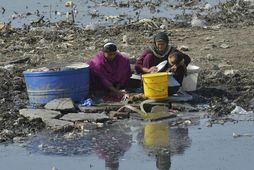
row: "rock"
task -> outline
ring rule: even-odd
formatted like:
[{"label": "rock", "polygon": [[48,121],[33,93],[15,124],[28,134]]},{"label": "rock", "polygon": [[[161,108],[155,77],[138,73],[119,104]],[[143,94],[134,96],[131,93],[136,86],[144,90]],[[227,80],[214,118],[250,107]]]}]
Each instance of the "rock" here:
[{"label": "rock", "polygon": [[60,118],[61,120],[65,120],[74,122],[79,121],[83,121],[85,120],[91,122],[103,122],[109,120],[109,118],[106,114],[102,113],[85,113],[81,112],[79,113],[71,113],[67,114]]},{"label": "rock", "polygon": [[207,54],[206,57],[207,60],[212,61],[214,58],[212,54]]},{"label": "rock", "polygon": [[206,41],[210,41],[210,40],[214,39],[214,36],[209,36],[205,38]]},{"label": "rock", "polygon": [[206,3],[203,9],[205,10],[209,10],[213,8],[211,4],[207,3],[207,5]]},{"label": "rock", "polygon": [[123,41],[121,42],[125,43],[128,43],[128,36],[127,35],[123,35]]},{"label": "rock", "polygon": [[46,125],[46,126],[55,131],[66,131],[64,132],[71,130],[69,129],[73,129],[74,125],[74,123],[69,121],[67,121],[56,119],[52,119],[48,118],[50,119],[44,119],[44,121]]},{"label": "rock", "polygon": [[13,140],[14,143],[22,143],[26,140],[28,139],[25,137],[14,137]]},{"label": "rock", "polygon": [[168,26],[163,24],[160,26],[161,27],[159,28],[164,30],[168,28]]},{"label": "rock", "polygon": [[180,111],[185,111],[194,110],[195,108],[190,105],[191,104],[185,103],[172,103],[172,109],[176,109]]},{"label": "rock", "polygon": [[191,21],[191,25],[192,27],[196,27],[207,28],[207,22],[204,20],[199,19],[197,16],[197,15],[194,14]]},{"label": "rock", "polygon": [[178,49],[182,51],[189,51],[189,47],[187,46],[182,45],[182,47],[181,45]]},{"label": "rock", "polygon": [[111,119],[115,118],[120,119],[129,118],[129,116],[130,116],[128,112],[121,112],[115,111],[111,111],[109,112],[109,116]]},{"label": "rock", "polygon": [[254,112],[254,97],[249,103],[249,109],[253,110]]},{"label": "rock", "polygon": [[60,111],[65,113],[70,112],[75,112],[76,110],[73,102],[71,98],[61,98],[59,99],[55,99],[49,102],[44,106],[45,108],[46,109],[51,110],[55,110]]},{"label": "rock", "polygon": [[110,111],[114,110],[115,111],[119,109],[119,108],[123,106],[123,104],[118,104],[120,105],[115,105],[99,106],[90,106],[86,107],[79,105],[81,106],[78,106],[81,111],[87,113],[100,113],[104,111]]},{"label": "rock", "polygon": [[229,75],[233,75],[237,73],[238,72],[240,71],[237,70],[225,70],[224,73],[224,75],[227,75],[225,76]]},{"label": "rock", "polygon": [[104,123],[96,123],[96,125],[99,129],[100,128],[104,127]]},{"label": "rock", "polygon": [[164,113],[168,113],[169,112],[169,108],[165,106],[153,106],[151,109],[151,113],[158,113],[156,112]]},{"label": "rock", "polygon": [[224,43],[219,46],[224,49],[230,48],[231,47],[227,44]]},{"label": "rock", "polygon": [[52,169],[53,170],[59,170],[57,168],[53,166]]},{"label": "rock", "polygon": [[210,50],[212,48],[208,46],[205,47],[201,48],[200,47],[200,51]]},{"label": "rock", "polygon": [[14,136],[14,132],[12,130],[4,129],[3,129],[0,134],[2,135],[0,136],[6,136],[10,137]]},{"label": "rock", "polygon": [[103,42],[106,43],[111,42],[111,39],[104,39]]},{"label": "rock", "polygon": [[65,2],[64,6],[65,4],[65,7],[73,8],[74,4],[72,1],[68,1],[66,2]]},{"label": "rock", "polygon": [[4,23],[0,23],[0,30],[4,29],[5,28],[5,24]]},{"label": "rock", "polygon": [[221,24],[216,25],[210,27],[215,30],[216,30],[221,28]]},{"label": "rock", "polygon": [[37,43],[44,44],[46,43],[46,40],[44,38],[42,39]]},{"label": "rock", "polygon": [[55,111],[43,109],[21,109],[20,111],[19,109],[19,114],[24,116],[25,117],[26,117],[31,120],[38,118],[40,118],[44,121],[46,119],[51,119],[59,117],[62,114],[58,111]]},{"label": "rock", "polygon": [[214,64],[212,68],[212,70],[220,70],[220,67],[218,65]]}]

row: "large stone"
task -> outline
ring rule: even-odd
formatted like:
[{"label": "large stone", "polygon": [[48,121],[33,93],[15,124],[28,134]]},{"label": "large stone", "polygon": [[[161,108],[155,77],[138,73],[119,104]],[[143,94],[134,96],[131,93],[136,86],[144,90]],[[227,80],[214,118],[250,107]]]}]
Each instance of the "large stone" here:
[{"label": "large stone", "polygon": [[232,47],[229,45],[224,43],[220,45],[221,48],[226,49]]},{"label": "large stone", "polygon": [[81,106],[80,104],[79,108],[82,112],[89,113],[98,113],[106,111],[106,112],[114,110],[115,111],[119,109],[119,108],[123,106],[123,104],[115,104],[117,105],[113,105],[97,106]]},{"label": "large stone", "polygon": [[73,102],[71,98],[58,98],[60,99],[55,99],[49,102],[45,105],[45,108],[51,110],[55,110],[63,112],[75,112],[75,107]]},{"label": "large stone", "polygon": [[249,103],[249,109],[254,111],[254,97]]},{"label": "large stone", "polygon": [[228,76],[229,75],[234,75],[240,72],[238,71],[240,70],[225,70],[224,73],[224,75]]},{"label": "large stone", "polygon": [[115,118],[120,119],[129,118],[130,116],[131,115],[127,112],[112,111],[109,112],[109,116],[111,119]]},{"label": "large stone", "polygon": [[51,119],[56,118],[60,116],[61,116],[61,112],[57,111],[48,110],[44,109],[21,109],[20,111],[19,109],[19,114],[24,116],[25,117],[26,117],[31,120],[33,119],[40,118],[44,121],[46,119]]},{"label": "large stone", "polygon": [[73,128],[74,127],[74,123],[69,121],[67,121],[56,119],[44,119],[44,124],[45,122],[46,126],[55,131],[66,131]]},{"label": "large stone", "polygon": [[71,113],[67,114],[60,118],[61,120],[65,120],[74,122],[79,121],[84,121],[84,120],[92,122],[103,122],[107,120],[109,120],[109,118],[106,114],[102,113],[85,113],[82,112],[78,113]]},{"label": "large stone", "polygon": [[168,113],[169,112],[169,108],[166,106],[161,106],[157,105],[159,106],[153,106],[151,110],[151,113],[157,113],[155,112],[164,113]]}]

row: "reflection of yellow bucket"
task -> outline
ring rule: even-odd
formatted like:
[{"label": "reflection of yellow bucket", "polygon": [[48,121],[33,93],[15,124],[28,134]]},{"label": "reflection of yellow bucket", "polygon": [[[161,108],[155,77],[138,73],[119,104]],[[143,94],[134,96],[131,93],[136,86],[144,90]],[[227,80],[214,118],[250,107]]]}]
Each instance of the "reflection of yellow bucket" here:
[{"label": "reflection of yellow bucket", "polygon": [[163,122],[161,123],[150,123],[145,125],[144,128],[144,144],[145,146],[160,147],[165,147],[169,146],[169,131],[168,133],[169,126],[167,122]]},{"label": "reflection of yellow bucket", "polygon": [[144,95],[149,98],[152,99],[163,99],[168,97],[168,74],[164,72],[165,73],[161,72],[163,73],[156,73],[146,74],[142,75],[143,84],[144,88]]}]

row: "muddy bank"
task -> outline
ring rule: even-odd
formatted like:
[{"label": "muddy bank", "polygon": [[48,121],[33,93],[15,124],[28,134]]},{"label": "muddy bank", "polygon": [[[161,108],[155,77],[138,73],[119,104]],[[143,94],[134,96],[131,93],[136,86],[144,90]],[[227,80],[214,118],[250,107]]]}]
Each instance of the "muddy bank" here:
[{"label": "muddy bank", "polygon": [[[99,26],[91,28],[77,27],[67,22],[61,22],[55,23],[49,26],[42,23],[36,23],[22,29],[18,29],[5,27],[0,31],[0,78],[0,120],[1,142],[12,140],[16,136],[26,136],[39,130],[44,127],[43,123],[39,119],[31,122],[17,113],[19,109],[26,108],[28,101],[24,82],[22,72],[28,68],[32,68],[44,66],[61,65],[72,62],[83,61],[91,57],[94,53],[100,49],[105,40],[111,39],[119,45],[119,50],[128,54],[128,56],[134,60],[148,44],[151,40],[154,33],[163,30],[167,32],[174,46],[180,47],[185,46],[185,53],[189,54],[192,59],[192,63],[201,67],[201,71],[199,75],[199,81],[198,90],[192,94],[196,97],[192,104],[197,104],[208,102],[211,107],[209,108],[211,115],[218,116],[223,116],[230,113],[237,104],[247,110],[253,109],[254,79],[253,75],[254,69],[254,51],[253,14],[252,7],[246,8],[242,2],[236,9],[235,3],[228,3],[222,6],[222,12],[209,14],[202,18],[209,22],[204,29],[203,26],[191,27],[191,23],[192,19],[190,15],[183,16],[186,22],[179,22],[162,18],[158,18],[142,20],[124,25],[119,25],[107,27]],[[161,22],[167,23],[163,28]]]}]

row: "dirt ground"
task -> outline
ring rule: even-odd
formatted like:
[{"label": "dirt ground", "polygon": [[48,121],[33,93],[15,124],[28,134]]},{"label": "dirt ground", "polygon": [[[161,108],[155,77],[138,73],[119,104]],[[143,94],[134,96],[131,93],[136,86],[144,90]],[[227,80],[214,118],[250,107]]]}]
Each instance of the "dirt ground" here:
[{"label": "dirt ground", "polygon": [[[152,21],[141,22],[120,26],[104,27],[93,30],[88,30],[61,22],[54,24],[50,27],[34,27],[22,29],[2,29],[0,32],[0,142],[10,141],[14,137],[25,136],[30,133],[34,133],[40,130],[44,127],[40,120],[35,120],[30,122],[18,114],[18,110],[27,107],[28,99],[22,73],[25,69],[45,66],[49,67],[54,66],[60,66],[72,62],[78,62],[83,61],[89,58],[99,50],[104,42],[109,39],[114,41],[118,44],[120,52],[126,52],[132,60],[139,56],[142,51],[151,41],[152,37],[156,32],[163,31],[167,32],[173,45],[181,49],[190,56],[192,60],[192,64],[199,66],[201,70],[199,74],[198,86],[198,90],[193,93],[194,99],[193,104],[203,103],[205,101],[210,104],[210,112],[212,116],[222,116],[231,112],[237,104],[247,110],[253,110],[254,100],[254,30],[253,20],[248,18],[232,22],[232,19],[226,22],[219,21],[215,23],[212,17],[211,22],[208,28],[203,28],[187,26],[180,26],[169,21],[169,28],[162,30],[152,23],[160,23],[161,19],[156,19]],[[123,42],[123,37],[127,37],[127,42]],[[216,16],[226,16],[220,14]]]}]

